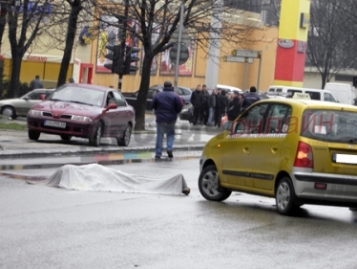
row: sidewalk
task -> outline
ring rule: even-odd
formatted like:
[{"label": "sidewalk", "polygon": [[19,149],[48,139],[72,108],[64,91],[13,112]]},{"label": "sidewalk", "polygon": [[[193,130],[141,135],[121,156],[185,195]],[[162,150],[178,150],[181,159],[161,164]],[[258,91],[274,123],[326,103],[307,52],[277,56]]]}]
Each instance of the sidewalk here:
[{"label": "sidewalk", "polygon": [[[157,162],[154,157],[155,155],[153,151],[155,149],[143,151],[132,149],[134,150],[122,153],[94,153],[84,156],[78,153],[78,156],[70,156],[48,157],[38,157],[19,159],[1,159],[0,171],[9,170],[15,170],[38,169],[60,167],[60,166],[69,164],[76,165],[81,165],[95,163],[106,165],[133,163],[153,162]],[[203,147],[190,148],[186,147],[182,147],[180,148],[176,148],[173,159],[169,159],[164,155],[162,159],[157,161],[162,162],[171,161],[194,158],[199,158],[201,155]]]},{"label": "sidewalk", "polygon": [[[28,139],[26,131],[21,131],[1,130],[0,135],[0,170],[7,170],[38,169],[46,167],[55,167],[67,164],[84,164],[96,162],[103,164],[108,164],[134,162],[153,161],[155,148],[156,139],[155,122],[150,122],[146,124],[146,131],[138,132],[133,132],[129,147],[118,147],[115,139],[107,138],[102,138],[100,147],[93,147],[88,145],[88,139],[74,138],[67,142],[62,141],[59,136],[53,135],[41,134],[39,141],[32,141]],[[216,128],[212,128],[196,126],[191,126],[186,122],[182,122],[178,121],[177,126],[174,148],[174,159],[191,158],[198,158],[201,154],[204,145],[215,135],[221,131]],[[165,148],[166,139],[164,139],[163,147]],[[165,149],[163,156],[165,157]]]}]

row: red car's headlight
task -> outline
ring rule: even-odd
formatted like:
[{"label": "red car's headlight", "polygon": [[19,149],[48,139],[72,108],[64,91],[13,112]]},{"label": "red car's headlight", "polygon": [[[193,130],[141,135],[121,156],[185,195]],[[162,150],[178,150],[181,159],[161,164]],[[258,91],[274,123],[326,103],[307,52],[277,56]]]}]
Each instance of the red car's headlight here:
[{"label": "red car's headlight", "polygon": [[37,116],[42,116],[42,111],[36,110],[31,110],[27,113],[30,115]]},{"label": "red car's headlight", "polygon": [[79,116],[73,115],[71,119],[72,120],[81,121],[88,122],[92,122],[92,119],[86,116]]}]

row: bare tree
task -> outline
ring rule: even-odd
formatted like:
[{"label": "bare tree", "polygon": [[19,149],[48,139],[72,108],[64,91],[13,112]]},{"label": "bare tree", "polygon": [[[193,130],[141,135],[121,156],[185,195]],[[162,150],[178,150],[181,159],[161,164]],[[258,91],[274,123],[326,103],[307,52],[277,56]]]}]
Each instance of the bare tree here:
[{"label": "bare tree", "polygon": [[4,31],[6,26],[6,22],[7,10],[9,6],[7,3],[0,2],[0,50],[1,48],[3,37]]},{"label": "bare tree", "polygon": [[[134,38],[139,40],[142,45],[144,55],[139,93],[137,98],[136,115],[136,130],[145,130],[145,105],[150,84],[151,65],[154,57],[173,45],[170,40],[174,32],[178,29],[180,18],[180,4],[184,1],[184,14],[183,23],[186,29],[192,34],[195,44],[208,52],[208,46],[217,43],[213,40],[208,40],[209,32],[213,32],[220,33],[219,38],[227,40],[239,46],[249,43],[258,41],[248,38],[255,27],[256,22],[241,24],[236,23],[237,18],[241,18],[245,11],[238,10],[230,4],[222,6],[223,0],[165,0],[161,1],[155,0],[129,0],[121,1],[121,5],[116,1],[112,0],[112,4],[103,5],[97,6],[98,13],[116,17],[123,22],[126,32]],[[210,24],[210,16],[215,16],[215,10],[221,10],[224,20],[221,25],[216,27]],[[127,8],[128,18],[132,21],[136,21],[140,27],[140,32],[132,31],[132,27],[125,18],[125,7]],[[152,36],[154,32],[157,35],[156,40],[152,43]],[[118,24],[111,24],[118,27]]]},{"label": "bare tree", "polygon": [[9,39],[12,59],[10,83],[8,95],[10,97],[17,97],[19,86],[19,81],[22,59],[25,54],[37,36],[41,34],[46,28],[49,28],[57,22],[50,20],[45,20],[46,18],[52,11],[53,6],[50,0],[36,0],[38,1],[23,0],[22,2],[18,1],[9,1],[6,7],[7,11],[7,16]]},{"label": "bare tree", "polygon": [[316,67],[321,76],[321,87],[324,88],[325,84],[329,81],[334,74],[338,73],[341,69],[353,66],[356,58],[356,54],[352,41],[351,35],[346,34],[343,19],[344,8],[347,8],[345,1],[331,0],[313,0],[311,3],[311,14],[309,34],[308,35],[307,64]]},{"label": "bare tree", "polygon": [[79,15],[81,10],[82,10],[82,2],[86,0],[66,0],[66,1],[70,6],[70,14],[68,18],[67,30],[66,37],[64,52],[59,73],[57,85],[58,87],[66,82],[66,77],[68,70],[72,54],[77,27]]}]

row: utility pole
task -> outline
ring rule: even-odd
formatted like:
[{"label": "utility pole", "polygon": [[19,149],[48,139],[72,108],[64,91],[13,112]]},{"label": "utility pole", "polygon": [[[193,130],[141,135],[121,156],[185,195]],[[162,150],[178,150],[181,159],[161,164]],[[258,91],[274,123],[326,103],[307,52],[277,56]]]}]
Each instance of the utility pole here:
[{"label": "utility pole", "polygon": [[174,87],[177,87],[178,82],[179,68],[179,63],[181,50],[182,34],[183,28],[183,24],[184,8],[185,0],[182,0],[182,2],[180,8],[180,18],[179,27],[178,44],[176,58],[175,70]]},{"label": "utility pole", "polygon": [[[121,49],[122,53],[121,57],[123,58],[124,54],[125,54],[126,42],[126,35],[128,18],[129,0],[125,0],[124,14],[124,18],[122,19],[122,23],[123,27],[121,33],[122,34],[120,38],[121,44]],[[118,91],[121,92],[122,88],[122,79],[124,74],[124,70],[120,73],[119,74]]]}]

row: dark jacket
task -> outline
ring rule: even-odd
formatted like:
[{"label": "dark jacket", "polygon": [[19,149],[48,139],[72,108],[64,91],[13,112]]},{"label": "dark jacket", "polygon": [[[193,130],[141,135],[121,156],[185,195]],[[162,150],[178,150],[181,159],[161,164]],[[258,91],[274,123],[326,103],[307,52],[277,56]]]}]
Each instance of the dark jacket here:
[{"label": "dark jacket", "polygon": [[244,110],[254,103],[260,100],[261,100],[259,96],[255,93],[254,93],[250,92],[252,93],[247,94],[244,98],[242,105],[242,109]]},{"label": "dark jacket", "polygon": [[194,92],[193,90],[190,101],[193,106],[196,107],[200,107],[202,106],[203,96],[202,91],[196,90]]},{"label": "dark jacket", "polygon": [[209,105],[211,108],[215,108],[216,107],[216,103],[217,95],[212,93],[209,98]]},{"label": "dark jacket", "polygon": [[229,107],[227,111],[228,120],[231,121],[235,120],[238,116],[239,115],[241,110],[241,106],[240,101],[238,97],[235,97],[231,102]]},{"label": "dark jacket", "polygon": [[35,80],[32,80],[29,87],[30,89],[31,90],[43,88],[43,86],[42,82],[38,79],[33,79]]},{"label": "dark jacket", "polygon": [[152,107],[155,111],[156,118],[156,122],[173,122],[177,120],[177,116],[181,111],[183,107],[183,102],[179,95],[173,91],[173,88],[169,87],[171,88],[164,88],[163,91],[156,94],[154,98],[153,97]]},{"label": "dark jacket", "polygon": [[208,92],[207,91],[203,91],[202,89],[202,107],[206,109],[208,109],[210,107],[209,104],[209,100],[210,96]]},{"label": "dark jacket", "polygon": [[216,107],[220,109],[225,112],[228,106],[228,100],[226,96],[224,95],[218,94],[216,98]]}]

